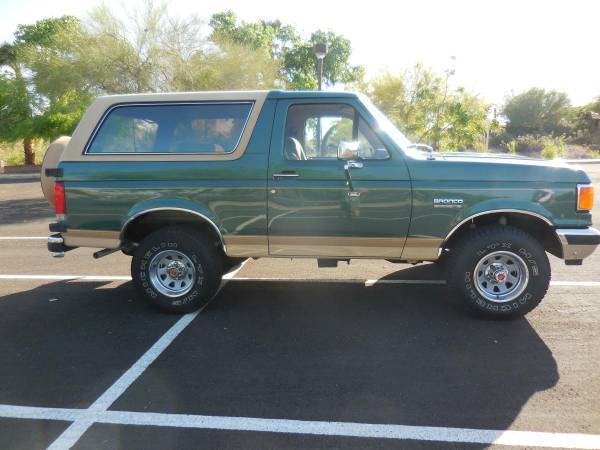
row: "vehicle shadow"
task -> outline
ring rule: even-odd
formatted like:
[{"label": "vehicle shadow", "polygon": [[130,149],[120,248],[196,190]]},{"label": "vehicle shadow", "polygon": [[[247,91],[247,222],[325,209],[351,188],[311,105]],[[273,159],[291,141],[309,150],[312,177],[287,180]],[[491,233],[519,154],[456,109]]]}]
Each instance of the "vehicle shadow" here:
[{"label": "vehicle shadow", "polygon": [[444,266],[432,263],[421,263],[419,264],[403,268],[389,274],[379,279],[383,280],[405,279],[416,280],[444,280],[446,276]]},{"label": "vehicle shadow", "polygon": [[[158,313],[136,297],[132,283],[114,284],[103,282],[61,281],[42,284],[28,290],[24,281],[17,281],[12,285],[6,280],[1,284],[4,295],[0,294],[0,404],[51,407],[86,408],[141,356],[179,318]],[[22,421],[16,426],[16,420],[0,419],[0,448],[46,448],[68,424],[42,420]]]},{"label": "vehicle shadow", "polygon": [[[550,350],[525,318],[500,322],[471,318],[447,300],[446,286],[389,284],[369,286],[341,283],[270,282],[241,280],[228,283],[213,301],[112,407],[116,410],[392,424],[507,430],[532,395],[555,385],[559,378],[557,366]],[[177,320],[178,316],[158,313],[136,297],[131,282],[114,287],[95,282],[57,282],[0,297],[0,367],[0,403],[44,406],[87,407]],[[301,436],[256,433],[243,440],[242,448],[271,448],[332,447],[328,437],[313,441]],[[102,440],[112,448],[133,448],[140,445],[139,435],[115,426],[102,434]],[[153,440],[153,447],[186,447],[186,430],[170,430]],[[334,445],[366,449],[373,441],[340,437]],[[213,436],[215,447],[229,447],[231,432]],[[53,434],[41,421],[36,436]],[[0,440],[1,448],[10,448],[10,432]],[[377,448],[394,448],[399,444],[388,441]]]},{"label": "vehicle shadow", "polygon": [[[148,410],[176,413],[452,427],[503,430],[509,428],[531,396],[556,384],[559,378],[556,363],[550,350],[525,318],[503,322],[480,320],[466,315],[448,301],[445,286],[389,285],[366,286],[343,283],[263,282],[241,280],[229,283],[212,303],[114,406],[118,410]],[[199,375],[182,377],[182,373]],[[169,439],[178,439],[171,433]]]},{"label": "vehicle shadow", "polygon": [[42,198],[33,198],[31,199],[20,199],[16,200],[0,201],[0,225],[6,224],[25,223],[35,220],[47,218],[52,218],[54,215],[50,205]]}]

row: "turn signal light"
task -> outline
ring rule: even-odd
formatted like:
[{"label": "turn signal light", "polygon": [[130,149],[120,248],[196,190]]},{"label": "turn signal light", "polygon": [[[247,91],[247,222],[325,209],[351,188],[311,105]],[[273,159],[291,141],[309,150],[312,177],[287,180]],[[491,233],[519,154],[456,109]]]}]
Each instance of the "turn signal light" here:
[{"label": "turn signal light", "polygon": [[63,182],[55,182],[54,189],[54,197],[55,213],[58,215],[62,215],[66,214],[66,205],[65,188]]},{"label": "turn signal light", "polygon": [[577,190],[578,188],[578,196],[577,209],[580,211],[588,211],[593,209],[594,203],[594,185],[578,185]]}]

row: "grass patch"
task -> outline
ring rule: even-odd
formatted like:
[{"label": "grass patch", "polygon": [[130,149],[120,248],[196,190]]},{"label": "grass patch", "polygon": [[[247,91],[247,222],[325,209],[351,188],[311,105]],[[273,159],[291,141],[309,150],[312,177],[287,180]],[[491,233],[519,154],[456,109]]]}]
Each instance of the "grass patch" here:
[{"label": "grass patch", "polygon": [[[24,165],[24,154],[22,142],[0,142],[0,160],[5,161],[6,165]],[[36,164],[41,164],[45,152],[48,145],[47,141],[39,139],[33,141],[33,147],[35,151],[35,158]]]}]

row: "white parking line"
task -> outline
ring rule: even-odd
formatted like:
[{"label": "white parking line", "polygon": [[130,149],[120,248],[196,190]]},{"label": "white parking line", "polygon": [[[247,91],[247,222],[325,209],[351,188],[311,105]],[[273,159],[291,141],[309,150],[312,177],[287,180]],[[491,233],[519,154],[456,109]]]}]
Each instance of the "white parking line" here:
[{"label": "white parking line", "polygon": [[107,410],[125,391],[194,319],[198,315],[199,311],[184,315],[132,366],[110,387],[88,408],[87,412],[92,414],[82,415],[69,426],[48,448],[53,450],[60,449],[70,449],[92,425],[96,420],[96,414]]},{"label": "white parking line", "polygon": [[[234,277],[236,272],[223,275],[223,280],[233,281],[264,282],[288,282],[311,283],[340,283],[363,284],[367,287],[378,285],[392,284],[425,285],[445,285],[447,280],[437,279],[361,279],[321,279],[317,278],[303,279],[284,277]],[[10,274],[0,274],[0,280],[23,280],[74,281],[131,281],[131,276],[76,275],[32,275]],[[600,281],[551,281],[550,286],[571,286],[594,287],[600,287]]]},{"label": "white parking line", "polygon": [[132,425],[163,426],[241,431],[304,434],[327,436],[341,436],[367,438],[382,438],[387,439],[433,441],[459,443],[474,443],[506,445],[523,447],[527,446],[565,448],[598,448],[600,444],[600,435],[590,435],[570,433],[552,433],[504,430],[486,430],[462,428],[434,427],[344,422],[309,421],[236,417],[149,413],[110,412],[99,418],[99,422],[116,424],[127,422]]},{"label": "white parking line", "polygon": [[[476,443],[490,445],[502,445],[522,447],[534,447],[584,449],[600,448],[600,435],[595,434],[538,432],[530,431],[498,430],[462,428],[344,422],[312,421],[242,417],[213,416],[121,411],[71,409],[5,405],[0,405],[0,417],[24,419],[74,421],[74,425],[78,423],[100,423],[120,425],[166,427],[278,433],[304,434],[322,436],[335,436],[405,440],[433,441],[455,443]],[[68,448],[77,441],[63,440],[53,442],[50,448]]]},{"label": "white parking line", "polygon": [[22,236],[2,236],[1,238],[0,236],[0,240],[47,240],[48,236],[33,237],[27,236],[26,237]]},{"label": "white parking line", "polygon": [[[78,418],[48,447],[49,450],[70,449],[81,437],[97,420],[97,415],[107,410],[156,359],[175,339],[197,316],[210,302],[208,302],[202,309],[182,316],[175,324],[110,387],[86,410],[86,415]],[[224,280],[215,295],[216,296],[220,290],[241,268],[243,263],[237,270],[227,274],[230,278]]]},{"label": "white parking line", "polygon": [[0,417],[6,418],[23,419],[45,420],[74,421],[78,419],[85,410],[81,409],[56,408],[36,407],[0,404]]},{"label": "white parking line", "polygon": [[[503,430],[487,430],[460,428],[317,421],[192,415],[119,411],[109,411],[110,406],[127,390],[174,340],[196,317],[200,310],[183,316],[139,359],[87,409],[42,408],[12,405],[0,405],[0,417],[68,421],[73,423],[47,448],[52,449],[67,449],[72,447],[94,423],[226,430],[356,437],[465,443],[474,443],[519,446],[587,449],[600,447],[600,435]],[[340,280],[322,279],[300,280],[288,278],[233,278],[241,268],[224,276],[222,286],[230,281],[284,281],[360,283],[369,286],[376,284],[443,284],[445,280]],[[108,281],[129,280],[131,277],[119,276],[30,275],[4,275],[0,279],[11,280],[100,280]],[[570,285],[593,282],[554,282]]]},{"label": "white parking line", "polygon": [[22,419],[45,420],[61,420],[67,422],[73,422],[81,417],[82,414],[85,413],[85,409],[57,408],[41,408],[37,406],[4,405],[0,404],[0,416],[9,419]]},{"label": "white parking line", "polygon": [[595,287],[600,286],[600,282],[596,281],[552,281],[551,280],[550,285],[555,286],[582,286]]},{"label": "white parking line", "polygon": [[425,279],[421,280],[405,279],[336,279],[325,279],[313,278],[303,279],[284,277],[236,277],[234,281],[267,282],[290,282],[313,283],[340,283],[363,284],[368,287],[377,284],[415,284],[420,285],[424,284],[429,285],[447,284],[445,280],[429,280]]},{"label": "white parking line", "polygon": [[89,275],[91,276],[83,275],[22,275],[16,274],[14,275],[0,274],[0,280],[43,280],[56,281],[67,280],[90,281],[131,281],[131,276],[103,276]]}]

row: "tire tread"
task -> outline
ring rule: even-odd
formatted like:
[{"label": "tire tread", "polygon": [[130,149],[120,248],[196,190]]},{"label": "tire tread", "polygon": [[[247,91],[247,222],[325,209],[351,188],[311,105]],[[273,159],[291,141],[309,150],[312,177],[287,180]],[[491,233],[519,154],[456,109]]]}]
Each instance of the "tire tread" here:
[{"label": "tire tread", "polygon": [[536,298],[527,304],[527,307],[508,313],[504,312],[500,313],[493,313],[475,306],[468,298],[466,302],[471,309],[483,315],[495,317],[515,317],[524,315],[536,308],[547,293],[551,277],[551,271],[549,262],[547,256],[543,247],[537,239],[522,229],[508,225],[487,225],[474,230],[467,236],[463,236],[457,243],[448,255],[447,268],[447,277],[448,285],[453,292],[462,292],[464,281],[460,275],[464,270],[464,264],[461,258],[465,258],[468,253],[472,251],[472,247],[476,247],[475,243],[497,239],[498,235],[504,235],[508,234],[511,239],[523,240],[530,243],[534,250],[539,252],[543,257],[541,263],[544,267],[539,270],[547,269],[547,276],[545,276],[545,283],[538,287],[539,293]]}]

